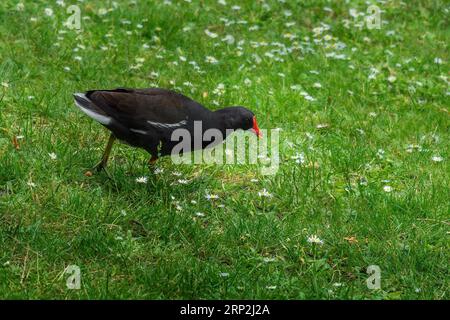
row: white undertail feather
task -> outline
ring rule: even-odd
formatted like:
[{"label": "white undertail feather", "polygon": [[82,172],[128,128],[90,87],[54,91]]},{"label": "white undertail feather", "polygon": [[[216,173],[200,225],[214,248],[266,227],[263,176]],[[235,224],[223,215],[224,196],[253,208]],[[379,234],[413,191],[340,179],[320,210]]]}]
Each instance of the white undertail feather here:
[{"label": "white undertail feather", "polygon": [[[75,102],[78,107],[87,115],[93,119],[104,125],[106,125],[110,124],[112,120],[111,117],[106,116],[98,113],[93,110],[92,109],[82,105],[75,99]],[[92,104],[92,102],[82,93],[75,93],[74,95],[80,98],[88,103]]]}]

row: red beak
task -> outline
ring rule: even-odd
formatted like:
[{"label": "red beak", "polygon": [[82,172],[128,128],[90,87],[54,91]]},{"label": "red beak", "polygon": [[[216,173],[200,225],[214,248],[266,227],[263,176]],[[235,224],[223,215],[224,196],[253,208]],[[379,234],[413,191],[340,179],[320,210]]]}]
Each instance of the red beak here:
[{"label": "red beak", "polygon": [[259,138],[263,137],[262,136],[262,133],[261,133],[256,120],[256,118],[254,115],[253,120],[253,128],[252,128],[254,132],[257,136]]}]

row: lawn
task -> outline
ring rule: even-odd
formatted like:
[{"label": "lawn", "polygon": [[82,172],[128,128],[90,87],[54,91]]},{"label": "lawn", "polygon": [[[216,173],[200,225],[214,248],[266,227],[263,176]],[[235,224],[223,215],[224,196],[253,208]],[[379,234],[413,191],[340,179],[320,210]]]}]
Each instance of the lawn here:
[{"label": "lawn", "polygon": [[[450,34],[448,1],[372,1],[381,10],[378,28],[371,28],[367,1],[237,1],[233,0],[111,1],[35,1],[1,0],[0,13],[0,298],[10,299],[448,299],[449,277],[449,52]],[[74,107],[73,92],[118,87],[161,87],[179,91],[214,110],[228,105],[243,105],[255,112],[261,129],[280,129],[279,168],[274,175],[261,175],[261,165],[175,165],[169,157],[160,159],[150,171],[146,152],[119,143],[114,146],[107,172],[85,174],[99,161],[108,136],[107,130]],[[82,281],[79,290],[67,288],[67,267],[79,266]],[[379,266],[380,286],[367,286],[367,267]],[[70,5],[76,5],[81,15],[79,30],[67,23],[76,11],[67,12]]]}]

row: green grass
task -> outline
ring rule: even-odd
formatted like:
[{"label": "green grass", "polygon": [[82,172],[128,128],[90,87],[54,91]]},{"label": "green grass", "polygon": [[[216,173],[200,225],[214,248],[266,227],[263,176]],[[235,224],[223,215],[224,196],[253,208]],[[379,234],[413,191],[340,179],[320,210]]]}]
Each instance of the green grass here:
[{"label": "green grass", "polygon": [[[57,6],[54,1],[24,1],[24,11],[16,11],[17,0],[3,0],[0,4],[0,216],[0,298],[51,299],[110,298],[167,299],[199,298],[204,299],[448,299],[449,275],[449,47],[449,6],[447,1],[387,1],[381,6],[382,29],[359,28],[349,9],[367,12],[366,1],[268,1],[241,1],[227,0],[226,7],[214,1],[173,1],[171,6],[159,1],[101,1],[65,1],[66,7]],[[162,87],[178,90],[213,109],[229,105],[243,105],[254,111],[262,128],[281,128],[280,168],[275,176],[261,176],[258,166],[173,165],[168,157],[157,164],[165,173],[152,175],[146,166],[146,152],[115,144],[108,171],[88,177],[83,174],[99,160],[109,133],[74,107],[72,93],[92,89],[121,87]],[[78,33],[63,26],[70,3],[80,5],[82,31]],[[82,280],[81,290],[67,290],[64,269],[73,263],[81,268]],[[378,265],[381,270],[381,290],[369,290],[366,285],[368,265]],[[316,234],[324,244],[310,244],[306,238]],[[222,96],[213,92],[220,82],[226,86]],[[292,157],[303,152],[306,161],[300,165]],[[149,176],[148,184],[135,183],[139,176]],[[344,60],[326,56],[332,52],[346,55]],[[218,64],[205,63],[205,56],[216,57]],[[257,196],[264,188],[273,195],[267,198]],[[303,90],[317,100],[308,102],[301,94]],[[234,36],[234,44],[221,41],[227,35]],[[373,67],[379,71],[373,80],[368,78]],[[204,194],[217,194],[219,199],[207,200]],[[51,17],[44,15],[45,7],[54,9]],[[313,32],[325,23],[330,30]],[[217,34],[217,38],[208,37],[205,28]],[[18,135],[19,150],[11,141]],[[177,183],[178,179],[188,179],[188,185]],[[114,9],[101,16],[101,8]],[[407,152],[410,144],[421,146]],[[392,186],[392,192],[384,191],[383,186]],[[432,156],[440,156],[443,161],[433,161]],[[357,242],[344,239],[355,236]]]}]

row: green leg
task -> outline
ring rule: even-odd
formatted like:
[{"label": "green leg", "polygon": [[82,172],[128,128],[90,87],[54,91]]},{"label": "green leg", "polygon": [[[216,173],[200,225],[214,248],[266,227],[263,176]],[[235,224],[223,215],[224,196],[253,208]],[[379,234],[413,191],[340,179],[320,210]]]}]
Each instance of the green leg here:
[{"label": "green leg", "polygon": [[109,138],[108,143],[105,150],[101,160],[94,168],[95,169],[98,171],[104,170],[106,166],[108,161],[113,144],[116,139],[114,135],[112,133]]}]

